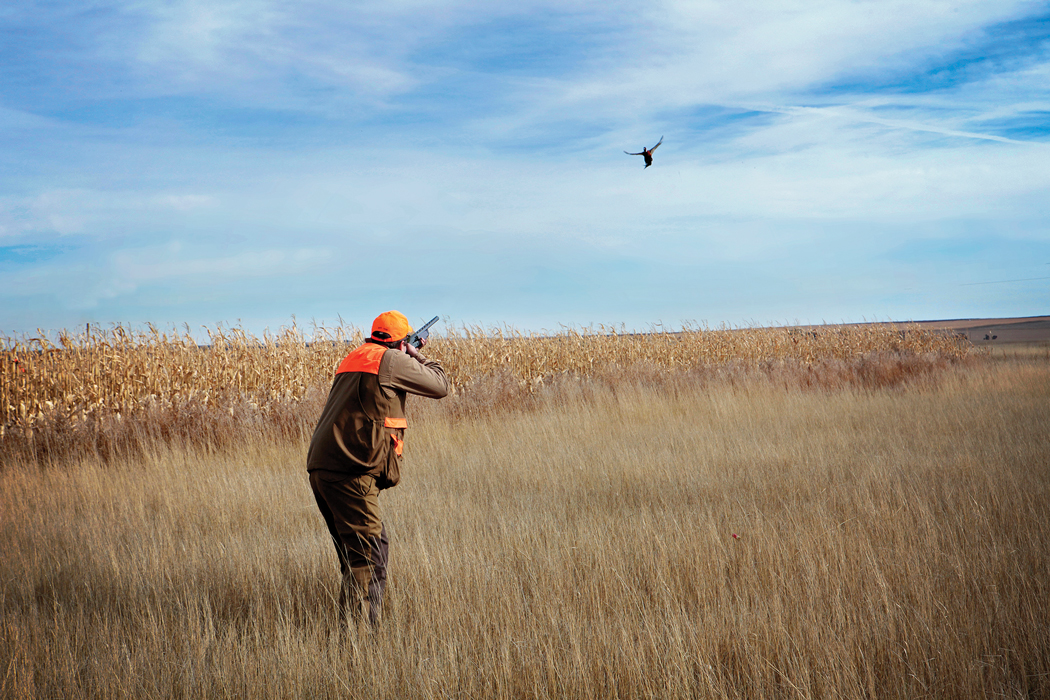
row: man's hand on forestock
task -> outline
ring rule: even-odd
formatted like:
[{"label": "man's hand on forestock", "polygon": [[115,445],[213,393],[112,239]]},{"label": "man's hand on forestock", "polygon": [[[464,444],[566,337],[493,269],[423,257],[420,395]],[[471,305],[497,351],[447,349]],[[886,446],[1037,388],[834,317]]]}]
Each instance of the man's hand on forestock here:
[{"label": "man's hand on forestock", "polygon": [[419,349],[408,343],[403,343],[405,351],[411,357],[422,363],[425,358],[420,354],[420,350],[428,344],[429,340],[428,338],[422,338],[420,341],[420,347]]}]

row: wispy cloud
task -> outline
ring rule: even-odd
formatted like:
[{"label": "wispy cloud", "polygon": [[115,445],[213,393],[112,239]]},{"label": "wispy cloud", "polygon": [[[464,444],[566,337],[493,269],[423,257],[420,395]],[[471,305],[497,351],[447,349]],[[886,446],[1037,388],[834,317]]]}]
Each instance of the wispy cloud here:
[{"label": "wispy cloud", "polygon": [[165,245],[123,250],[90,261],[68,256],[63,260],[50,260],[32,270],[17,271],[7,276],[12,286],[7,292],[9,299],[48,298],[58,309],[75,311],[96,309],[104,302],[124,297],[133,297],[145,287],[153,289],[192,289],[194,296],[207,295],[209,291],[231,283],[244,284],[245,280],[299,275],[320,269],[331,256],[331,251],[321,248],[265,249],[239,252],[231,255],[209,256],[206,251],[186,251],[182,242],[173,241]]},{"label": "wispy cloud", "polygon": [[[68,5],[29,1],[0,10],[6,41],[0,51],[0,253],[5,298],[20,300],[6,327],[163,314],[170,320],[221,314],[279,320],[292,312],[332,318],[345,307],[417,301],[409,289],[372,289],[373,270],[412,270],[430,298],[464,319],[532,323],[656,320],[948,315],[954,307],[1025,313],[1046,304],[1038,280],[996,297],[991,286],[959,289],[976,278],[994,240],[1001,280],[1039,278],[1024,266],[1050,243],[1042,222],[1050,219],[1050,30],[1046,3],[996,0],[865,3],[829,0],[806,3],[629,3],[323,2],[149,0]],[[648,171],[621,153],[656,141],[667,137]],[[976,240],[949,268],[944,250],[915,242]],[[922,294],[894,289],[902,277],[932,280]]]},{"label": "wispy cloud", "polygon": [[[768,111],[792,115],[809,114],[841,120],[845,122],[859,124],[874,124],[896,129],[924,132],[968,139],[986,140],[1021,145],[1030,144],[1045,148],[1050,144],[1037,141],[1027,141],[1008,138],[993,134],[954,129],[933,123],[928,123],[912,119],[897,119],[882,117],[877,114],[861,109],[856,105],[845,107],[754,106],[754,111]],[[1015,111],[1014,116],[1021,116]],[[989,118],[984,116],[985,121]]]}]

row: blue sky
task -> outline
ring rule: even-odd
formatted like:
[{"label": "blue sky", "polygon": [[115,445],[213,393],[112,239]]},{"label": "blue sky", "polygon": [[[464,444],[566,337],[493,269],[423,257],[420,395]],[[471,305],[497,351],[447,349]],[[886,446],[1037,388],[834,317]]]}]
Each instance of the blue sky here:
[{"label": "blue sky", "polygon": [[[510,325],[527,331],[591,325],[770,324],[1038,315],[1050,311],[1050,3],[997,1],[617,2],[300,2],[241,1],[24,2],[0,6],[0,335],[97,324],[241,324],[255,332],[298,323],[347,321],[365,327],[378,312],[397,307],[416,323],[438,314],[456,324]],[[664,136],[651,168],[624,152],[651,146]]]}]

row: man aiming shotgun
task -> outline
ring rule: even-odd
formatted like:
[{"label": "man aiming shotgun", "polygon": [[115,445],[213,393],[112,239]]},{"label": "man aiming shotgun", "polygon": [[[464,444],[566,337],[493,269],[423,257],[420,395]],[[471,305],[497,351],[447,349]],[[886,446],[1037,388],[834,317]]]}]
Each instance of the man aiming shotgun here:
[{"label": "man aiming shotgun", "polygon": [[338,366],[330,393],[312,438],[307,457],[307,467],[315,499],[334,542],[341,569],[340,611],[343,622],[355,624],[367,618],[373,626],[380,622],[390,543],[379,510],[379,492],[399,483],[406,425],[405,402],[408,394],[442,399],[449,392],[449,383],[441,364],[418,353],[428,342],[428,328],[438,320],[437,316],[415,333],[402,313],[390,310],[376,317],[366,342],[346,356]]}]

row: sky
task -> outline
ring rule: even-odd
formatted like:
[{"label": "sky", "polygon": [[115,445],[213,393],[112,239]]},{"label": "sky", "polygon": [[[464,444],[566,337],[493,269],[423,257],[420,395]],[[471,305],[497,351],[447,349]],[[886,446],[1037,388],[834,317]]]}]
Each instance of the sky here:
[{"label": "sky", "polygon": [[[1006,0],[797,0],[552,2],[169,0],[47,2],[23,0],[0,4],[0,336],[113,324],[265,329],[341,322],[367,328],[379,312],[399,308],[415,325],[439,314],[447,324],[541,330],[605,325],[631,329],[1029,316],[1050,314],[1050,3]],[[651,168],[633,153],[658,143]]]}]

